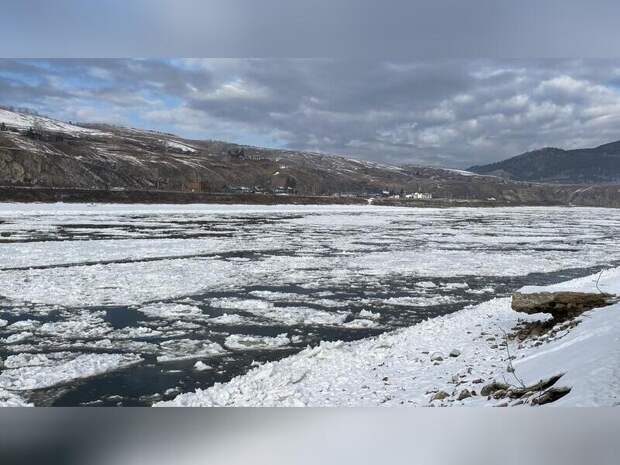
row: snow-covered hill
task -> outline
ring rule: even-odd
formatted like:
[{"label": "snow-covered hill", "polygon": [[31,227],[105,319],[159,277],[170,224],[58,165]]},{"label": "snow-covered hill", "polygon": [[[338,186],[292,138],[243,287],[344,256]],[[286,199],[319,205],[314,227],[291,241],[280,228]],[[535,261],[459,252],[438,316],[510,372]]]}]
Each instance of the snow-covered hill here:
[{"label": "snow-covered hill", "polygon": [[0,124],[4,123],[7,127],[22,130],[26,130],[30,128],[53,132],[59,132],[78,137],[81,135],[101,136],[109,134],[102,131],[78,126],[43,116],[33,115],[0,108]]},{"label": "snow-covered hill", "polygon": [[[511,310],[509,297],[493,300],[443,317],[435,318],[406,329],[384,334],[375,338],[349,343],[336,342],[324,343],[277,362],[265,364],[224,384],[217,384],[208,389],[180,395],[171,401],[158,404],[158,406],[343,406],[381,405],[392,406],[476,406],[527,405],[517,400],[496,399],[480,395],[481,388],[494,380],[509,385],[529,385],[556,375],[562,375],[555,386],[571,388],[569,393],[550,405],[573,406],[611,406],[620,404],[620,304],[592,310],[580,316],[578,326],[564,324],[540,338],[520,342],[504,337],[519,322],[546,319],[546,315],[524,315]],[[558,290],[595,291],[598,274],[543,288],[529,287],[524,291]],[[598,286],[605,292],[620,293],[620,267],[603,273]],[[458,400],[464,390],[476,395]],[[431,400],[440,392],[446,394],[445,399]],[[510,370],[508,357],[515,357]]]}]

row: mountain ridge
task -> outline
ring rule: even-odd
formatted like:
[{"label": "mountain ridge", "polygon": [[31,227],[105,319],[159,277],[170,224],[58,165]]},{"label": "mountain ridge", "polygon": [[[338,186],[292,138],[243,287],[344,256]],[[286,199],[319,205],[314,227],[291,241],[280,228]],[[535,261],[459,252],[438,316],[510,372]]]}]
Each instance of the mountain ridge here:
[{"label": "mountain ridge", "polygon": [[516,181],[581,184],[603,184],[620,183],[620,141],[615,141],[590,148],[583,148],[566,150],[554,147],[547,147],[523,153],[507,159],[489,164],[471,166],[468,170],[480,174],[495,175]]}]

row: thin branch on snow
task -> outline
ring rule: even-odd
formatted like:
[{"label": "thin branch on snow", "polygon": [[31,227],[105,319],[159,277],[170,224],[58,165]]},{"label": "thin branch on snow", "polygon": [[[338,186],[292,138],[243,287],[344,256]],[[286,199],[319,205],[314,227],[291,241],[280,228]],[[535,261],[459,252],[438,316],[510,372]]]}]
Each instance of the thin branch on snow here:
[{"label": "thin branch on snow", "polygon": [[[516,371],[512,363],[512,356],[509,349],[509,342],[508,335],[504,329],[500,325],[496,325],[504,335],[504,343],[508,361],[508,372],[510,372],[517,381],[520,384],[521,388],[526,388],[525,384],[522,379],[517,376]],[[506,383],[509,384],[511,383]]]}]

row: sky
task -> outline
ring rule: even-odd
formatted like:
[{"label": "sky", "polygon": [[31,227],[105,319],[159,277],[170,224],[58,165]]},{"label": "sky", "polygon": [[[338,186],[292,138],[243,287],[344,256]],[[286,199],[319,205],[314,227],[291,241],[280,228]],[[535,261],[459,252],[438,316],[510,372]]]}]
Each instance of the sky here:
[{"label": "sky", "polygon": [[569,148],[593,146],[620,139],[620,60],[541,59],[537,60],[457,59],[422,60],[241,58],[227,59],[0,59],[0,104],[27,108],[64,121],[109,123],[170,132],[192,139],[214,139],[261,146],[325,152],[396,164],[410,163],[459,168],[495,161],[544,146]]}]

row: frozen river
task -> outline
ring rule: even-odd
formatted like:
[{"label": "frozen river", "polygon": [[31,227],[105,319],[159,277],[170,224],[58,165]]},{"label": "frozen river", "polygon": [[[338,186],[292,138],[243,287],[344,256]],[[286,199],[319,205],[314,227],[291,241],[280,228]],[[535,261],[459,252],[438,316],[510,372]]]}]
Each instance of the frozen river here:
[{"label": "frozen river", "polygon": [[362,206],[289,206],[0,204],[0,404],[30,402],[39,405],[143,405],[225,381],[264,361],[282,358],[323,340],[355,340],[405,326],[507,293],[526,284],[545,284],[594,273],[598,268],[620,264],[620,210],[573,208],[421,209]]}]

